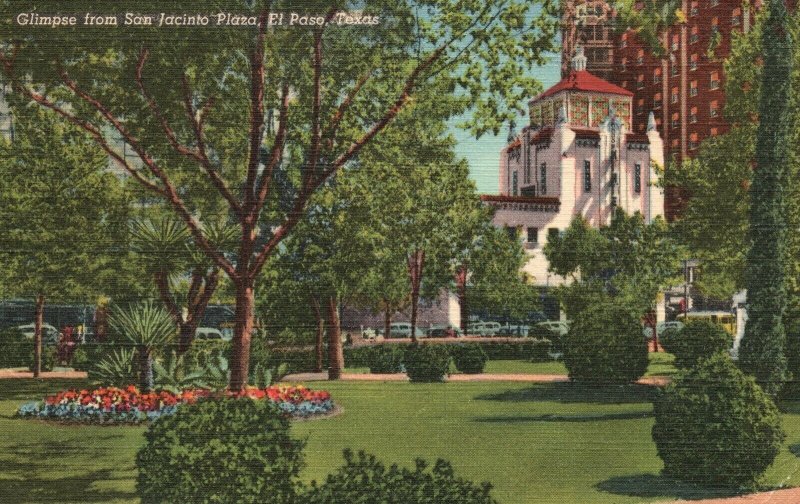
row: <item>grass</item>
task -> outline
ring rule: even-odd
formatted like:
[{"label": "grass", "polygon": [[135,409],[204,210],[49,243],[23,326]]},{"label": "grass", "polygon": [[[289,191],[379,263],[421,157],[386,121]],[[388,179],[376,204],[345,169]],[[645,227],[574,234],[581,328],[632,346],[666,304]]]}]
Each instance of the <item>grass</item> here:
[{"label": "grass", "polygon": [[[293,425],[294,435],[307,439],[305,480],[320,479],[340,465],[343,448],[363,449],[388,462],[412,465],[415,457],[451,459],[458,474],[477,481],[489,480],[495,487],[494,495],[503,503],[629,503],[723,495],[725,491],[710,491],[680,484],[659,476],[661,464],[649,435],[653,420],[650,399],[655,389],[643,386],[611,387],[579,387],[571,384],[453,383],[424,385],[374,382],[316,382],[312,387],[327,388],[344,408],[343,416]],[[1,503],[135,502],[135,454],[142,441],[143,427],[67,426],[13,418],[13,414],[20,403],[63,388],[86,386],[80,381],[0,380],[0,475],[0,499]],[[800,419],[800,402],[784,405],[784,424],[788,434],[786,446],[767,475],[766,484],[800,485]]]}]

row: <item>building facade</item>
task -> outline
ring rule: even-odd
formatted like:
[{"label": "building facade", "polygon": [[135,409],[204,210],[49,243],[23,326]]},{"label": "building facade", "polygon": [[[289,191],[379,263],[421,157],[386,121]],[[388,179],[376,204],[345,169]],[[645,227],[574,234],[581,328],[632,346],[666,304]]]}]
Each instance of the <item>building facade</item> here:
[{"label": "building facade", "polygon": [[656,167],[663,164],[663,145],[653,120],[645,133],[639,134],[631,131],[633,93],[591,74],[586,69],[587,62],[582,49],[578,48],[571,73],[563,80],[529,102],[529,125],[517,135],[511,135],[510,142],[501,152],[500,171],[500,195],[484,195],[483,202],[495,208],[494,224],[506,228],[523,239],[529,256],[525,272],[532,276],[538,285],[551,286],[561,283],[564,279],[552,277],[547,271],[548,265],[542,251],[549,237],[566,229],[575,216],[581,215],[592,225],[597,227],[608,224],[614,209],[620,208],[629,213],[640,212],[648,222],[664,213],[664,201],[662,189],[656,186]]}]

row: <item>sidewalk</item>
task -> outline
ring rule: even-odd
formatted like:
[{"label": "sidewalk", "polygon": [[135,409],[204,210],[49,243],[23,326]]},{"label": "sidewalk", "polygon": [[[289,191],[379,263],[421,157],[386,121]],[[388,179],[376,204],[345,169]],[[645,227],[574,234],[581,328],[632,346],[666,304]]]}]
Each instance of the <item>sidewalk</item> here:
[{"label": "sidewalk", "polygon": [[680,501],[670,501],[669,504],[685,503],[698,504],[795,504],[800,503],[800,488],[791,488],[793,489],[777,490],[729,498],[722,498],[702,500]]},{"label": "sidewalk", "polygon": [[[454,374],[448,377],[448,382],[497,382],[501,381],[514,382],[547,383],[564,382],[569,382],[568,375],[538,374]],[[340,376],[342,381],[371,381],[400,382],[408,380],[406,373],[384,374],[378,374],[362,373],[358,374],[344,373]],[[328,377],[326,372],[320,373],[300,373],[287,375],[283,380],[291,382],[326,381]],[[669,378],[662,376],[653,376],[640,379],[637,383],[648,385],[663,386],[669,383]]]},{"label": "sidewalk", "polygon": [[[40,379],[83,379],[87,378],[87,373],[83,371],[52,371],[40,373]],[[11,369],[0,369],[0,379],[32,379],[34,374],[30,371],[23,371]]]}]

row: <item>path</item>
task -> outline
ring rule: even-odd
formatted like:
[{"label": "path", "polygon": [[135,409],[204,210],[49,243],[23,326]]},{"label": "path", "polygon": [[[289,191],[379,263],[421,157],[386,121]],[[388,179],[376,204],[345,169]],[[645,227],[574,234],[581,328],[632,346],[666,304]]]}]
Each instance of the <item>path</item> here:
[{"label": "path", "polygon": [[800,503],[800,488],[793,488],[791,489],[777,490],[729,498],[720,498],[703,500],[679,501],[670,501],[669,504],[687,503],[696,504],[795,504]]},{"label": "path", "polygon": [[[41,372],[39,379],[84,379],[88,377],[86,372],[82,371],[52,371],[48,372]],[[10,369],[0,369],[0,379],[29,379],[33,378],[33,373],[30,371],[25,371]]]},{"label": "path", "polygon": [[[568,375],[542,374],[485,374],[454,374],[448,377],[448,382],[496,382],[500,381],[542,383],[569,382]],[[406,373],[384,374],[356,373],[343,373],[340,380],[347,381],[390,381],[395,382],[408,381]],[[300,373],[287,375],[283,380],[290,382],[323,381],[327,380],[327,373]],[[662,376],[644,377],[637,382],[641,384],[663,386],[669,382],[669,378]]]}]

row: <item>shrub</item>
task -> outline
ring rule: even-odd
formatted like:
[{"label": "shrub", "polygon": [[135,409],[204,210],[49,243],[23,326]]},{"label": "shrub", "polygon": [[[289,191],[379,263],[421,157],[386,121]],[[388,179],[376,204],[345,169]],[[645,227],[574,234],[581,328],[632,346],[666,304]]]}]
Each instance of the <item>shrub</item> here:
[{"label": "shrub", "polygon": [[303,465],[302,453],[304,442],[292,438],[289,433],[289,422],[273,403],[242,398],[199,402],[181,407],[174,415],[163,417],[150,426],[145,435],[146,443],[137,454],[136,463],[138,469],[137,490],[143,503],[206,502],[270,503],[287,503],[295,501],[298,484],[297,477]]},{"label": "shrub", "polygon": [[135,353],[133,349],[124,347],[116,348],[112,345],[104,345],[101,357],[96,360],[88,370],[88,377],[90,381],[107,386],[113,386],[124,387],[135,382],[137,378],[134,366]]},{"label": "shrub", "polygon": [[[371,347],[366,357],[366,363],[370,370],[370,373],[383,374],[399,373],[404,371],[403,361],[404,351],[402,347],[392,344],[386,344],[378,346]],[[348,365],[352,366],[353,364],[346,361]]]},{"label": "shrub", "polygon": [[486,364],[488,360],[488,356],[479,345],[471,344],[460,344],[452,347],[450,352],[457,370],[463,373],[470,374],[478,374],[483,373]]},{"label": "shrub", "polygon": [[360,452],[356,457],[348,450],[344,451],[345,464],[336,473],[329,475],[324,483],[320,484],[314,482],[308,492],[301,497],[304,504],[336,504],[348,502],[379,502],[383,504],[437,504],[441,503],[476,504],[498,504],[490,495],[491,485],[487,483],[478,486],[472,482],[455,476],[452,466],[447,461],[439,460],[430,469],[425,461],[418,459],[413,470],[392,465],[388,469],[373,456]]},{"label": "shrub", "polygon": [[664,473],[679,479],[717,486],[753,486],[770,465],[779,451],[784,438],[778,409],[769,397],[755,382],[753,378],[743,374],[726,354],[718,354],[700,361],[694,368],[680,372],[654,403],[655,420],[652,435],[659,455],[664,462]]},{"label": "shrub", "polygon": [[531,349],[530,360],[533,362],[544,362],[552,360],[550,353],[552,346],[552,342],[548,339],[531,339]]},{"label": "shrub", "polygon": [[681,329],[674,327],[668,327],[658,334],[658,342],[661,346],[666,352],[673,353],[673,343],[675,340],[676,336],[680,333]]},{"label": "shrub", "polygon": [[669,352],[675,354],[675,367],[686,368],[693,366],[700,359],[709,357],[717,353],[729,351],[732,345],[733,337],[720,326],[708,320],[692,320],[676,333],[670,336],[668,342]]},{"label": "shrub", "polygon": [[94,364],[103,358],[109,351],[108,345],[97,343],[80,344],[74,351],[70,365],[76,370],[87,371],[91,369]]},{"label": "shrub", "polygon": [[412,382],[441,382],[445,380],[448,370],[450,362],[450,355],[446,346],[433,344],[413,344],[409,346],[405,352],[403,361],[409,378]]},{"label": "shrub", "polygon": [[[41,371],[46,372],[52,371],[56,365],[57,355],[57,350],[55,346],[43,344],[42,346],[41,361]],[[34,365],[34,354],[33,345],[31,342],[31,347],[28,353],[28,364],[29,370],[33,371]]]},{"label": "shrub", "polygon": [[15,328],[10,328],[0,331],[0,368],[5,368],[26,367],[31,363],[30,358],[33,346],[33,341],[25,336],[22,332]]},{"label": "shrub", "polygon": [[562,352],[562,337],[560,331],[541,325],[536,324],[530,327],[528,336],[535,339],[546,339],[552,342],[551,349],[556,352]]},{"label": "shrub", "polygon": [[624,383],[637,380],[644,374],[648,366],[647,341],[643,336],[639,320],[627,309],[613,302],[602,302],[582,311],[570,327],[564,341],[564,361],[571,379],[578,381]]}]

